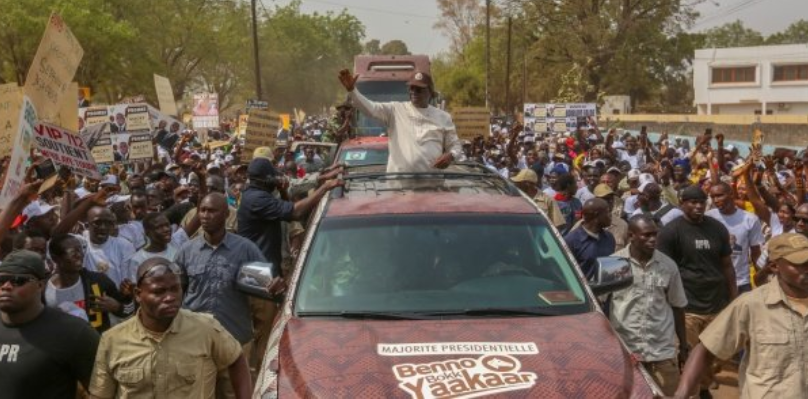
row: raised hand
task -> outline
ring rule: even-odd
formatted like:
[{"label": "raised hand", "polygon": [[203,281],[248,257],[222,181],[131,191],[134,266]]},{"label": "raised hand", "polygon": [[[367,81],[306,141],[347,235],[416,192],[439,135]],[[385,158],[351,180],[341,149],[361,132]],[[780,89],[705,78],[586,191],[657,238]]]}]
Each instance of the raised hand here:
[{"label": "raised hand", "polygon": [[354,90],[356,82],[359,76],[358,74],[352,75],[348,69],[342,69],[339,73],[339,81],[348,92],[352,92]]}]

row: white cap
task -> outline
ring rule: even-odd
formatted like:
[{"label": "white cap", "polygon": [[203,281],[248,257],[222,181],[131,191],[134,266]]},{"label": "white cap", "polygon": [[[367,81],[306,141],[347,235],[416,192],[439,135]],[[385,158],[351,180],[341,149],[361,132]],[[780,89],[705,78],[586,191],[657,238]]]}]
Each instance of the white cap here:
[{"label": "white cap", "polygon": [[22,213],[25,217],[25,224],[33,218],[45,215],[54,209],[56,207],[38,200],[35,200],[25,207]]},{"label": "white cap", "polygon": [[101,181],[100,180],[99,186],[108,185],[117,185],[119,184],[117,176],[110,174],[107,175],[103,177],[105,178]]},{"label": "white cap", "polygon": [[727,151],[731,152],[735,150],[735,146],[731,145],[733,144],[729,144],[723,148]]},{"label": "white cap", "polygon": [[73,191],[77,195],[78,199],[82,199],[88,196],[94,194],[83,187],[80,187]]},{"label": "white cap", "polygon": [[641,173],[638,169],[631,169],[628,173],[627,175],[627,179],[631,180],[632,179],[637,179],[640,177]]},{"label": "white cap", "polygon": [[172,163],[165,167],[165,172],[170,172],[172,169],[179,168],[179,165]]}]

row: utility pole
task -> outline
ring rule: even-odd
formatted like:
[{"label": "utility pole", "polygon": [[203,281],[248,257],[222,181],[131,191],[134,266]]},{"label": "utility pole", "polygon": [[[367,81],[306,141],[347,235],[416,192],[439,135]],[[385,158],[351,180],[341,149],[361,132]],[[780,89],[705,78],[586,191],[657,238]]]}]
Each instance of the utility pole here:
[{"label": "utility pole", "polygon": [[526,43],[523,50],[523,64],[522,83],[523,85],[522,90],[522,105],[523,109],[527,99],[527,58],[528,46]]},{"label": "utility pole", "polygon": [[491,0],[486,0],[486,43],[485,56],[486,60],[485,95],[485,106],[490,110],[490,76],[491,72],[490,63],[490,12]]},{"label": "utility pole", "polygon": [[256,94],[256,100],[262,100],[262,94],[261,79],[260,66],[258,42],[257,22],[256,1],[258,0],[251,0],[252,26],[253,45],[254,67],[255,78]]},{"label": "utility pole", "polygon": [[508,18],[507,45],[506,71],[505,82],[505,115],[507,116],[512,114],[512,110],[510,100],[510,86],[511,64],[511,47],[512,25],[512,18],[510,15]]}]

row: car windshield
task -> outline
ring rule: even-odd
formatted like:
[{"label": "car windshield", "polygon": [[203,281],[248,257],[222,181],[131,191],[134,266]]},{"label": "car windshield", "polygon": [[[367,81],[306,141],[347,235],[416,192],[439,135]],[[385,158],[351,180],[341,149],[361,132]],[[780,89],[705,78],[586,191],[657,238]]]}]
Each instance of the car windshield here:
[{"label": "car windshield", "polygon": [[304,265],[296,296],[295,306],[297,315],[362,312],[374,312],[428,314],[454,314],[469,317],[479,311],[496,309],[533,311],[554,314],[571,314],[590,311],[589,301],[564,252],[546,222],[537,215],[405,215],[324,219],[318,229]]},{"label": "car windshield", "polygon": [[387,148],[350,148],[342,151],[340,155],[340,162],[350,166],[370,165],[375,164],[386,164],[388,159],[389,152]]}]

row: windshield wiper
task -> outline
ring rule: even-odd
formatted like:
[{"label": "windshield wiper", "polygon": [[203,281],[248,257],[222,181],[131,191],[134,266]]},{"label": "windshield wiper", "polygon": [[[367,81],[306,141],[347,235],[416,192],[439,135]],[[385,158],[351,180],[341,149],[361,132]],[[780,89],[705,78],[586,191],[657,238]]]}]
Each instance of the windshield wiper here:
[{"label": "windshield wiper", "polygon": [[340,312],[298,312],[297,316],[304,317],[329,317],[353,319],[364,319],[387,320],[420,320],[426,318],[412,313],[379,312],[373,311],[342,311]]},{"label": "windshield wiper", "polygon": [[561,315],[561,313],[552,311],[521,308],[479,308],[475,309],[453,310],[425,313],[425,315],[432,316],[556,316]]}]

